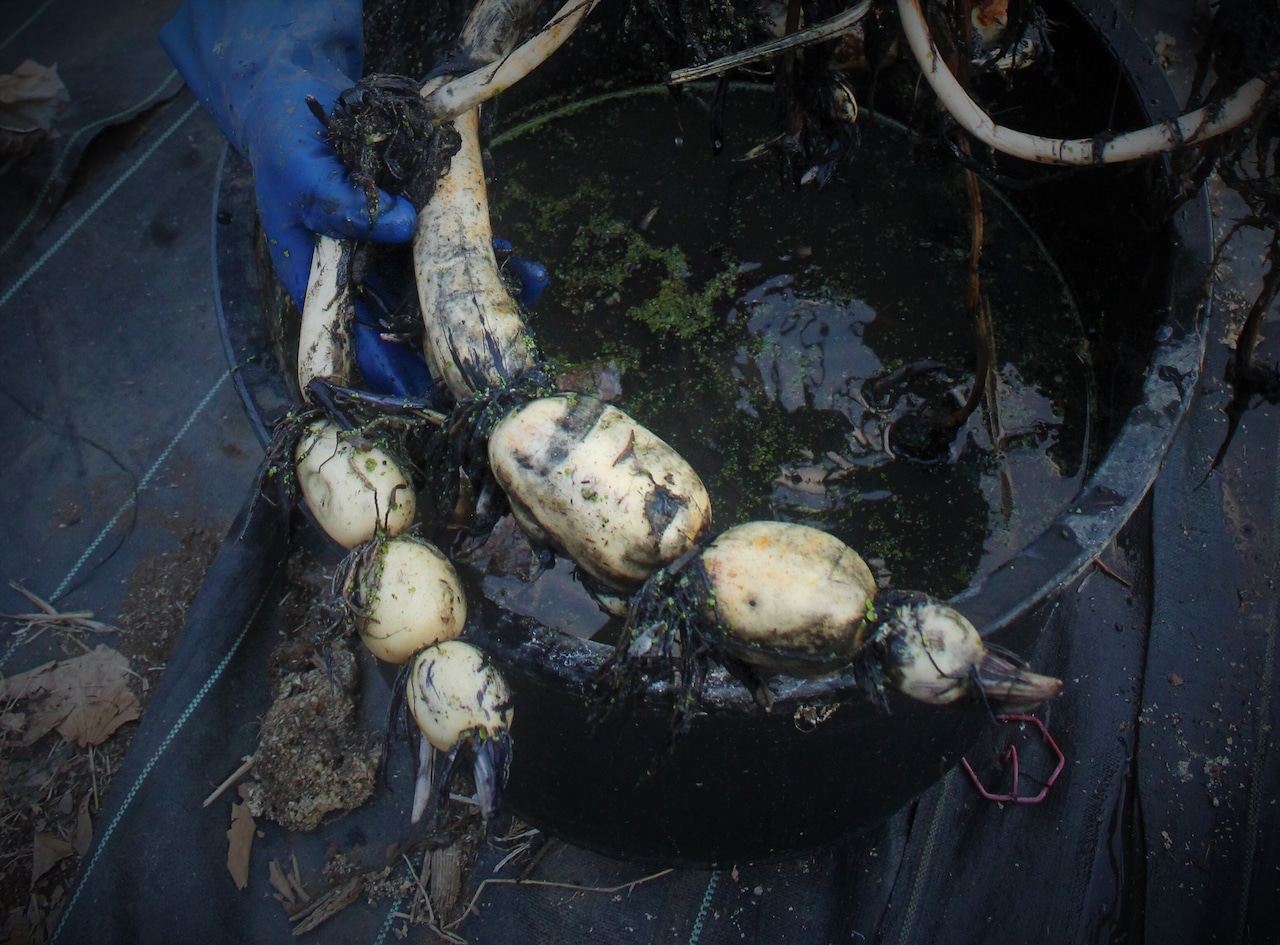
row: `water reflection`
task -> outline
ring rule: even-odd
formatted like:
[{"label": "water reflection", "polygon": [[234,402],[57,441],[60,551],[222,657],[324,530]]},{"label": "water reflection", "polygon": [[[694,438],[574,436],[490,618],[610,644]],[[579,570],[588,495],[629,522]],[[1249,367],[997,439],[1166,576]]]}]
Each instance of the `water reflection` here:
[{"label": "water reflection", "polygon": [[[594,107],[545,125],[496,149],[495,228],[548,265],[555,281],[530,318],[541,347],[557,364],[567,387],[602,392],[669,442],[698,470],[712,495],[717,530],[754,517],[799,521],[829,530],[870,558],[882,558],[897,584],[948,597],[1010,557],[1074,496],[1085,472],[1090,380],[1078,315],[1055,267],[1009,207],[994,198],[988,204],[983,286],[995,314],[998,411],[979,411],[957,432],[950,461],[929,466],[896,458],[886,432],[895,420],[929,402],[962,404],[972,382],[973,340],[962,294],[968,250],[967,205],[957,171],[915,166],[904,133],[871,123],[845,177],[824,190],[783,188],[770,166],[709,159],[694,149],[662,149],[676,116],[687,126],[700,120],[696,102],[673,103],[656,96]],[[487,588],[514,609],[585,636],[605,622],[564,564],[534,581],[494,568],[481,556]],[[747,136],[767,132],[766,116],[741,95],[730,103],[725,126]]]}]

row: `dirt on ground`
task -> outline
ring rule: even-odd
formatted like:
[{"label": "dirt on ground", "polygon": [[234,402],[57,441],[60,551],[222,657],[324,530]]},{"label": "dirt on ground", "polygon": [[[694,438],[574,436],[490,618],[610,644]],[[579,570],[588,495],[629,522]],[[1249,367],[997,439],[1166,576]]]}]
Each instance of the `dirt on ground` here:
[{"label": "dirt on ground", "polygon": [[273,688],[272,704],[262,721],[258,746],[251,770],[254,779],[243,794],[253,817],[266,817],[293,831],[314,831],[329,814],[360,807],[375,791],[380,746],[358,717],[357,690],[358,666],[350,632],[332,589],[332,572],[298,551],[288,563],[285,621],[291,634],[276,647],[268,661],[267,673]]},{"label": "dirt on ground", "polygon": [[220,546],[219,537],[209,530],[195,528],[183,535],[177,553],[157,555],[143,561],[130,580],[127,595],[122,604],[118,623],[122,632],[117,646],[128,658],[132,669],[139,677],[140,695],[145,704],[155,683],[163,670],[186,620],[187,613]]},{"label": "dirt on ground", "polygon": [[[49,942],[81,859],[88,849],[109,783],[124,759],[136,727],[220,544],[211,533],[195,527],[181,537],[179,550],[146,558],[131,579],[114,626],[85,613],[63,612],[28,593],[31,612],[9,616],[31,638],[56,634],[63,657],[0,680],[0,945]],[[298,550],[287,563],[282,624],[289,632],[272,653],[266,669],[274,700],[263,718],[257,751],[223,788],[238,792],[229,835],[228,867],[237,883],[247,884],[248,850],[259,818],[270,819],[293,831],[315,831],[331,815],[361,806],[375,790],[381,746],[359,717],[355,641],[332,585],[333,568]],[[358,870],[336,852],[324,871],[328,888],[308,894],[290,864],[272,864],[272,886],[298,930],[314,928],[356,901],[408,896],[410,920],[453,938],[444,926],[462,911],[461,896],[483,828],[470,805],[451,803],[422,858],[418,876],[391,875],[393,869]]]},{"label": "dirt on ground", "polygon": [[[249,885],[248,861],[258,819],[269,819],[295,832],[321,829],[332,816],[365,804],[376,788],[382,747],[358,712],[358,646],[332,579],[336,568],[296,549],[287,563],[280,625],[287,635],[273,650],[266,668],[274,699],[262,721],[257,752],[223,787],[237,792],[242,803],[233,805],[227,865],[240,888]],[[473,805],[451,800],[433,830],[402,849],[390,851],[383,867],[363,868],[334,846],[323,868],[324,889],[304,888],[297,864],[271,863],[270,878],[273,894],[294,924],[294,935],[308,933],[356,902],[406,901],[405,922],[426,926],[447,941],[460,941],[448,926],[465,912],[462,897],[485,829]],[[397,868],[404,856],[412,856],[417,874],[409,876]]]},{"label": "dirt on ground", "polygon": [[192,528],[181,536],[178,550],[146,558],[131,578],[114,626],[85,613],[63,612],[25,591],[31,611],[8,616],[20,629],[27,626],[26,644],[48,633],[58,637],[63,658],[0,680],[0,871],[0,943],[48,942],[82,855],[87,851],[105,793],[131,742],[135,725],[184,623],[187,612],[220,545],[216,537],[206,529]]}]

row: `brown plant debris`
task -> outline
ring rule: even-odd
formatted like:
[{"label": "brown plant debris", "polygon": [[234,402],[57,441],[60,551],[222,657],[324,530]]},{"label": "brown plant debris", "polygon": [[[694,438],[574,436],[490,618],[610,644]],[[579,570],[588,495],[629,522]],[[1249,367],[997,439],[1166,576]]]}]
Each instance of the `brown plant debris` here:
[{"label": "brown plant debris", "polygon": [[38,832],[34,835],[31,872],[33,885],[62,859],[70,855],[75,851],[71,842],[55,834],[42,832]]},{"label": "brown plant debris", "polygon": [[308,894],[302,883],[296,856],[291,856],[291,868],[288,874],[276,859],[269,862],[269,881],[274,890],[273,896],[284,905],[285,911],[290,917],[310,902],[312,897]]},{"label": "brown plant debris", "polygon": [[0,942],[47,942],[79,860],[89,848],[93,832],[93,821],[110,776],[123,759],[127,740],[118,736],[107,740],[103,746],[79,748],[64,738],[49,739],[31,748],[18,743],[26,727],[0,729],[0,850],[7,851],[0,859]]},{"label": "brown plant debris", "polygon": [[355,699],[357,662],[347,638],[334,634],[326,643],[287,640],[273,653],[270,662],[277,675],[273,703],[263,719],[253,772],[258,781],[247,786],[246,800],[254,817],[266,817],[291,830],[308,831],[317,828],[329,813],[360,807],[373,793],[379,752],[376,742],[359,720]]},{"label": "brown plant debris", "polygon": [[0,173],[30,153],[52,133],[56,121],[71,102],[70,94],[58,74],[57,65],[47,67],[27,58],[12,72],[0,76]]},{"label": "brown plant debris", "polygon": [[[256,825],[247,803],[232,804],[230,826],[227,832],[228,844],[227,867],[237,888],[243,890],[248,887],[251,849],[256,830]],[[247,792],[248,785],[240,785],[240,793],[243,800]]]},{"label": "brown plant debris", "polygon": [[20,633],[36,632],[23,638],[23,643],[29,643],[51,628],[63,633],[74,634],[84,631],[96,633],[117,633],[118,628],[94,619],[92,611],[61,612],[44,600],[15,582],[10,580],[9,586],[39,608],[38,612],[16,614],[0,613],[0,617],[17,621]]},{"label": "brown plant debris", "polygon": [[128,684],[130,672],[128,661],[121,653],[104,644],[78,657],[50,662],[0,681],[0,704],[28,703],[21,744],[28,748],[54,728],[62,735],[82,747],[102,744],[120,725],[141,717],[140,704]]},{"label": "brown plant debris", "polygon": [[162,670],[186,620],[189,609],[221,544],[212,531],[194,527],[182,534],[177,551],[152,555],[141,562],[129,580],[125,598],[121,603],[118,623],[123,632],[119,645],[143,680],[144,700],[150,685]]},{"label": "brown plant debris", "polygon": [[337,886],[330,889],[291,916],[289,920],[298,923],[292,931],[294,937],[308,933],[360,899],[365,887],[365,874],[356,874]]},{"label": "brown plant debris", "polygon": [[[27,644],[51,629],[69,651],[88,650],[88,636],[112,632],[120,653],[112,655],[103,648],[58,661],[0,681],[6,695],[0,699],[0,849],[8,853],[0,858],[0,942],[44,943],[50,937],[72,876],[89,847],[101,801],[126,752],[134,730],[122,724],[143,712],[152,680],[160,671],[220,543],[209,531],[194,527],[183,534],[178,552],[154,555],[142,561],[130,580],[116,625],[98,621],[90,611],[63,612],[17,584],[9,585],[35,606],[37,612],[7,616],[27,631]],[[68,675],[84,682],[94,677],[83,669],[94,665],[107,685],[66,690],[59,681]],[[41,741],[43,735],[54,732],[66,737]],[[24,700],[15,697],[19,689],[29,694]]]},{"label": "brown plant debris", "polygon": [[448,928],[451,922],[462,919],[463,891],[472,875],[479,846],[483,836],[483,826],[473,818],[470,829],[466,830],[445,845],[427,849],[424,853],[421,869],[415,880],[414,896],[409,909],[409,922],[425,924],[443,939],[457,942],[462,940]]}]

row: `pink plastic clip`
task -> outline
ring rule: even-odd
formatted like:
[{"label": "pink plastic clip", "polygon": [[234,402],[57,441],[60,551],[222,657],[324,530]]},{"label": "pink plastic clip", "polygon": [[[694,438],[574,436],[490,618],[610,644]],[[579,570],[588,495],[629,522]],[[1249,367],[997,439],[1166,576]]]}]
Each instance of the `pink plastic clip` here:
[{"label": "pink plastic clip", "polygon": [[967,760],[962,758],[961,763],[982,797],[990,801],[1024,804],[1037,804],[1044,800],[1050,787],[1054,784],[1065,766],[1065,757],[1043,723],[1036,717],[1025,715],[998,715],[995,721],[1004,722],[1031,723],[1038,728],[1044,742],[1057,758],[1057,764],[1037,794],[1029,796],[1019,794],[1019,762],[1016,746],[1010,746],[1003,756],[1010,766],[1012,774],[1012,788],[1009,794],[995,794],[988,791],[980,781]]}]

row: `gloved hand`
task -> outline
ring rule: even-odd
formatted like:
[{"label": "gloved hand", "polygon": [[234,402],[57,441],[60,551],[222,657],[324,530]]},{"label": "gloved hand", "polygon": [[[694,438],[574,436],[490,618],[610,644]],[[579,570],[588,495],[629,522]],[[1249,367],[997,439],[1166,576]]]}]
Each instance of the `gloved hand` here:
[{"label": "gloved hand", "polygon": [[496,259],[501,272],[510,275],[516,297],[521,305],[526,308],[532,307],[542,295],[550,283],[550,274],[543,264],[515,254],[512,244],[504,238],[494,237],[492,241]]},{"label": "gloved hand", "polygon": [[[387,312],[387,300],[396,294],[375,269],[366,274],[366,280],[353,299],[357,317],[352,327],[356,361],[361,373],[363,390],[371,393],[429,401],[440,393],[432,379],[420,346],[407,346],[386,336],[389,321],[380,314]],[[550,276],[544,264],[515,254],[512,244],[504,238],[493,237],[493,246],[500,269],[508,279],[508,286],[523,308],[531,308],[544,293],[550,282]]]},{"label": "gloved hand", "polygon": [[381,242],[404,242],[412,238],[417,215],[409,201],[380,192],[376,219],[370,220],[367,202],[322,135],[324,130],[305,102],[311,94],[329,112],[340,94],[358,80],[364,67],[360,0],[188,0],[161,32],[161,42],[183,78],[232,143],[252,164],[259,212],[277,274],[300,308],[304,299],[316,234]]}]

